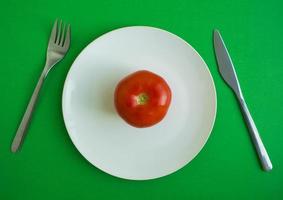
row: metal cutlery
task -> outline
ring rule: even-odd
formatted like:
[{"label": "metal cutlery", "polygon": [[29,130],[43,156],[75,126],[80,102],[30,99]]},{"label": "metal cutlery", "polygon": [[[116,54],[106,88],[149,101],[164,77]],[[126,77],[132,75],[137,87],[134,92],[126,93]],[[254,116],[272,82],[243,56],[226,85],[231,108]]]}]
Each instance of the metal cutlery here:
[{"label": "metal cutlery", "polygon": [[33,112],[39,95],[40,90],[47,75],[51,68],[63,58],[69,49],[70,43],[71,32],[70,25],[62,24],[62,19],[58,24],[58,20],[56,20],[53,26],[48,45],[46,57],[46,61],[45,66],[40,76],[36,86],[30,100],[18,129],[14,138],[12,144],[11,148],[12,152],[16,152],[19,148],[22,143],[28,127]]},{"label": "metal cutlery", "polygon": [[270,171],[272,168],[272,164],[269,157],[267,152],[261,139],[258,131],[246,104],[240,86],[235,69],[234,68],[233,64],[227,49],[221,36],[219,30],[214,30],[214,48],[219,69],[220,73],[225,81],[231,88],[235,94],[238,100],[247,126],[252,140],[261,163],[262,167],[265,171]]}]

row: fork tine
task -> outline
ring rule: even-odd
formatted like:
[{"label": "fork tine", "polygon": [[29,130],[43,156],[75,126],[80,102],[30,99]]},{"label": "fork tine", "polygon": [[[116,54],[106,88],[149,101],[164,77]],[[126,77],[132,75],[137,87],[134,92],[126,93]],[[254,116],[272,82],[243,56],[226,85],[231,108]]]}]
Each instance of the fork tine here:
[{"label": "fork tine", "polygon": [[70,39],[71,31],[70,24],[68,24],[66,33],[65,40],[63,46],[65,49],[68,49],[70,45]]},{"label": "fork tine", "polygon": [[59,27],[58,28],[56,40],[56,44],[59,44],[61,37],[61,30],[62,24],[62,20],[60,20]]},{"label": "fork tine", "polygon": [[53,26],[51,33],[51,35],[49,41],[50,42],[55,43],[57,30],[57,21],[59,20],[56,19]]},{"label": "fork tine", "polygon": [[65,36],[65,28],[66,24],[64,22],[63,25],[63,29],[62,29],[59,43],[60,46],[63,46],[63,44]]}]

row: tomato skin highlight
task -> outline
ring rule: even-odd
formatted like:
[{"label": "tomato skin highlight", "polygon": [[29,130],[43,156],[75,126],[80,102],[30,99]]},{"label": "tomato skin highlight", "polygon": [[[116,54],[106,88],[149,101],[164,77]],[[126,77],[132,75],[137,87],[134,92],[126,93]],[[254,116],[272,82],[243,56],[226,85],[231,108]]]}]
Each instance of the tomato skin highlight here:
[{"label": "tomato skin highlight", "polygon": [[152,126],[156,124],[162,120],[165,116],[167,112],[171,102],[171,89],[163,78],[158,75],[146,70],[140,70],[129,75],[124,78],[117,84],[114,95],[114,102],[116,110],[119,115],[123,119],[129,124],[135,127],[139,128],[143,128]]}]

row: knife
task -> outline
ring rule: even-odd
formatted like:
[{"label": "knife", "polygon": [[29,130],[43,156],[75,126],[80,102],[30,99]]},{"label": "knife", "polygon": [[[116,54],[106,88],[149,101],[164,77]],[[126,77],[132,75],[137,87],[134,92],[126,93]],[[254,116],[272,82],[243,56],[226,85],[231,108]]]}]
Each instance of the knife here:
[{"label": "knife", "polygon": [[214,43],[214,47],[216,58],[221,76],[224,80],[230,87],[233,91],[239,102],[244,119],[248,128],[251,138],[256,150],[259,159],[262,166],[263,170],[268,171],[272,170],[272,164],[269,157],[267,152],[261,139],[258,131],[250,113],[244,99],[240,86],[235,69],[234,68],[233,64],[228,51],[220,34],[219,30],[214,30],[213,39]]}]

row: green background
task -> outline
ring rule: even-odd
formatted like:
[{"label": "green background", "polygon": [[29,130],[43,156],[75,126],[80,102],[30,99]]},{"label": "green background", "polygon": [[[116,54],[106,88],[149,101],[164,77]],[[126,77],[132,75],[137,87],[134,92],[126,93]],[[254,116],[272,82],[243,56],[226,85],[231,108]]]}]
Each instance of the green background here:
[{"label": "green background", "polygon": [[[0,104],[1,108],[0,123],[0,199],[113,199],[117,200],[136,199],[283,199],[283,104],[283,53],[282,49],[283,39],[283,3],[279,0],[260,1],[252,0],[225,1],[199,0],[173,0],[125,0],[121,1],[95,0],[66,1],[60,0],[39,1],[33,0],[20,1],[7,0],[0,3],[0,56],[1,60],[0,73]],[[61,99],[64,80],[72,63],[80,51],[90,42],[102,34],[114,29],[134,25],[145,25],[158,27],[174,33],[188,41],[200,54],[206,62],[213,76],[217,88],[218,106],[216,122],[212,133],[206,145],[197,157],[188,165],[174,174],[159,179],[147,181],[132,181],[119,179],[106,174],[89,164],[79,153],[72,144],[64,125],[61,109]],[[61,18],[72,25],[72,46],[65,59],[52,70],[43,86],[37,108],[22,149],[18,154],[11,154],[10,149],[11,142],[44,63],[47,43],[51,27],[55,18]],[[237,103],[231,91],[225,84],[218,73],[212,45],[212,31],[217,27],[225,40],[235,64],[245,97],[263,140],[273,162],[274,168],[270,173],[263,172],[260,167]]]}]

